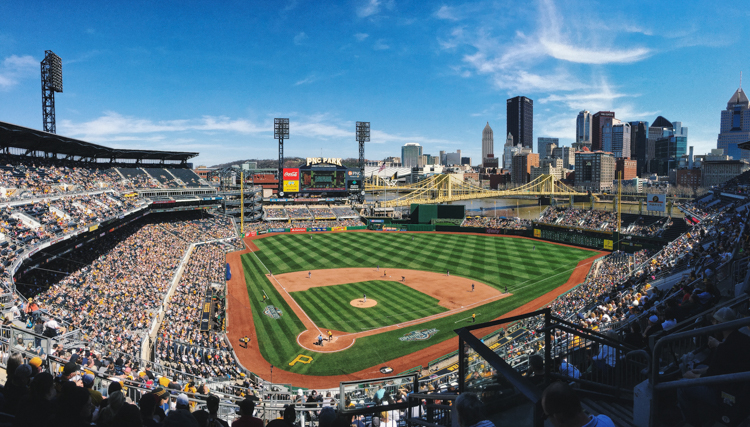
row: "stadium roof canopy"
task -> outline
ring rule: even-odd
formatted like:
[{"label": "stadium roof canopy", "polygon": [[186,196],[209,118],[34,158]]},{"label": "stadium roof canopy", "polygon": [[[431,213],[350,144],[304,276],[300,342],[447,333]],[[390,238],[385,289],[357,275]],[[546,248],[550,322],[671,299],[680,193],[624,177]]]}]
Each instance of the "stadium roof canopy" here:
[{"label": "stadium roof canopy", "polygon": [[31,154],[37,152],[43,152],[47,155],[63,155],[70,159],[96,161],[101,158],[114,162],[121,160],[135,160],[137,164],[142,160],[154,160],[162,162],[167,161],[173,162],[178,161],[183,163],[200,154],[193,152],[182,152],[147,150],[117,149],[58,135],[3,122],[0,122],[0,148],[7,153],[9,148],[15,148],[26,150],[26,154]]}]

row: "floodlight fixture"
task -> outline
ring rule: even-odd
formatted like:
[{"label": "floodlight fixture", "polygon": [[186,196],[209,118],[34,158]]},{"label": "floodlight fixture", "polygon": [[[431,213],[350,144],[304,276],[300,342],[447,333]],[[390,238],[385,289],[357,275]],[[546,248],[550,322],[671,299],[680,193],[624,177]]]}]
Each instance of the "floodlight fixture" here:
[{"label": "floodlight fixture", "polygon": [[43,128],[45,132],[56,133],[54,95],[55,92],[63,92],[62,67],[62,62],[60,57],[50,50],[46,50],[44,61],[41,61],[41,77],[42,89],[43,111]]},{"label": "floodlight fixture", "polygon": [[356,141],[369,142],[370,140],[370,122],[361,122],[357,121],[356,124]]},{"label": "floodlight fixture", "polygon": [[289,139],[289,118],[274,118],[274,139]]},{"label": "floodlight fixture", "polygon": [[289,118],[274,118],[274,138],[278,140],[279,148],[278,182],[278,193],[281,197],[283,194],[283,166],[284,162],[283,145],[284,139],[289,139]]}]

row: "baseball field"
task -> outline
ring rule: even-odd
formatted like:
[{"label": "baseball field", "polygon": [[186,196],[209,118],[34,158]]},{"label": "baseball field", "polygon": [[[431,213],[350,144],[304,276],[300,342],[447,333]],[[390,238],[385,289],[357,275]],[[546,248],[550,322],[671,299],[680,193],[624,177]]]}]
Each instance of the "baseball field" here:
[{"label": "baseball field", "polygon": [[[271,364],[276,368],[276,378],[294,379],[278,369],[303,377],[316,376],[340,376],[351,379],[365,373],[377,377],[380,366],[408,366],[410,355],[428,354],[420,351],[455,338],[454,330],[471,323],[474,314],[477,323],[489,321],[528,304],[574,280],[580,283],[599,252],[530,239],[485,235],[422,233],[344,232],[268,235],[246,241],[252,250],[228,255],[233,275],[230,285],[228,334],[233,341],[246,334],[252,338],[248,351],[236,347],[238,356],[245,366],[267,378]],[[261,356],[270,367],[261,369],[256,356]],[[415,359],[410,367],[429,362]],[[318,345],[320,334],[324,337],[323,345]]]}]

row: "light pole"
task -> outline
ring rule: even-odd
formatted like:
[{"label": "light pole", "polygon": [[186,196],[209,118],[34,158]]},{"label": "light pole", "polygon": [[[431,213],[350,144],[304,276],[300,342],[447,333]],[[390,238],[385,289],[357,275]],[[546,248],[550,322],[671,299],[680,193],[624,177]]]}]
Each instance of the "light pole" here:
[{"label": "light pole", "polygon": [[289,139],[289,118],[274,118],[274,138],[279,141],[279,151],[278,180],[279,178],[278,187],[278,195],[283,197],[283,166],[284,162],[283,145],[284,139]]}]

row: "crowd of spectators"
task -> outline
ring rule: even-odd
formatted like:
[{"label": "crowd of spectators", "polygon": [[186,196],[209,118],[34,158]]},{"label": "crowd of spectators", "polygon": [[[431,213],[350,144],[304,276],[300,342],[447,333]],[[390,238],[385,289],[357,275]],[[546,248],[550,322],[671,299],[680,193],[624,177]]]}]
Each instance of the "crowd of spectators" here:
[{"label": "crowd of spectators", "polygon": [[338,227],[357,227],[366,225],[358,218],[356,219],[326,220],[319,220],[315,221],[311,220],[304,221],[282,222],[268,222],[246,223],[244,227],[246,231],[265,231],[278,228],[315,228]]},{"label": "crowd of spectators", "polygon": [[485,228],[508,229],[527,229],[531,227],[531,222],[532,221],[518,218],[477,217],[467,217],[461,225],[463,227],[478,227]]},{"label": "crowd of spectators", "polygon": [[[215,333],[222,331],[223,309],[218,311],[207,327],[208,331],[201,331],[199,325],[205,297],[215,295],[210,285],[223,283],[225,260],[225,252],[222,246],[217,244],[204,244],[196,247],[193,251],[180,279],[174,294],[167,303],[164,319],[159,330],[155,352],[160,362],[175,369],[205,378],[220,377],[239,379],[241,373],[231,354],[231,348],[222,334]],[[223,302],[217,305],[223,307]]]},{"label": "crowd of spectators", "polygon": [[627,234],[640,236],[653,237],[661,237],[665,229],[671,226],[674,223],[670,217],[661,219],[647,224],[645,219],[643,217],[639,217],[636,221],[629,226],[625,228],[624,232]]},{"label": "crowd of spectators", "polygon": [[283,206],[263,206],[263,211],[264,209],[266,219],[288,219],[289,216]]},{"label": "crowd of spectators", "polygon": [[91,243],[87,247],[52,261],[44,270],[36,269],[18,277],[17,284],[22,292],[41,307],[51,311],[70,324],[72,328],[82,330],[86,341],[97,342],[127,354],[138,354],[143,337],[156,311],[160,306],[176,269],[187,247],[187,243],[164,231],[158,224],[137,223],[108,234]]},{"label": "crowd of spectators", "polygon": [[234,225],[231,219],[225,216],[221,216],[203,215],[203,218],[191,219],[187,219],[179,217],[169,221],[162,222],[161,225],[167,230],[183,240],[190,242],[200,242],[212,240],[232,238],[236,236],[234,229]]},{"label": "crowd of spectators", "polygon": [[313,216],[309,210],[306,206],[286,206],[285,209],[290,219],[294,220],[296,219],[300,219],[304,220],[313,218]]},{"label": "crowd of spectators", "polygon": [[166,170],[161,168],[149,168],[145,170],[155,175],[150,177],[142,169],[118,168],[126,172],[121,175],[116,168],[98,165],[83,166],[79,163],[58,159],[36,159],[30,160],[21,156],[1,155],[0,160],[0,187],[5,188],[4,198],[9,201],[68,194],[94,191],[104,189],[112,189],[120,191],[127,191],[139,188],[186,188],[186,183],[177,179]]},{"label": "crowd of spectators", "polygon": [[549,207],[539,219],[539,222],[559,225],[577,227],[605,231],[615,231],[617,223],[617,213],[598,210],[589,210],[574,208],[565,208],[561,207],[555,208]]},{"label": "crowd of spectators", "polygon": [[337,218],[333,211],[332,211],[330,207],[326,206],[310,206],[309,209],[315,219],[333,219]]}]

